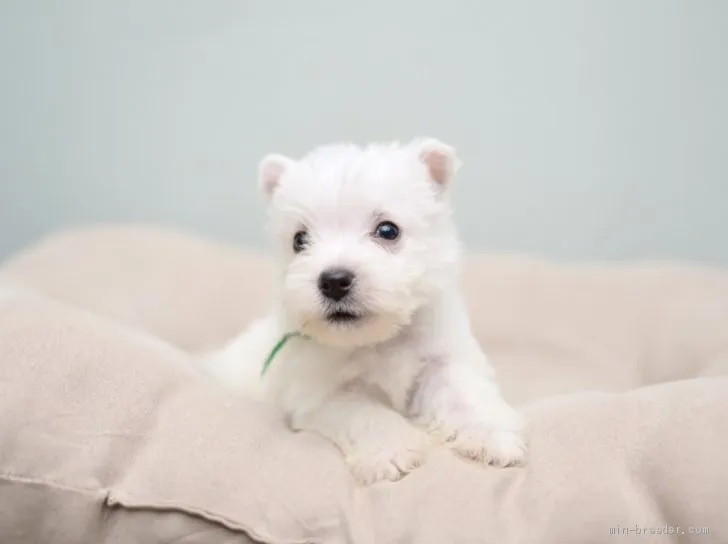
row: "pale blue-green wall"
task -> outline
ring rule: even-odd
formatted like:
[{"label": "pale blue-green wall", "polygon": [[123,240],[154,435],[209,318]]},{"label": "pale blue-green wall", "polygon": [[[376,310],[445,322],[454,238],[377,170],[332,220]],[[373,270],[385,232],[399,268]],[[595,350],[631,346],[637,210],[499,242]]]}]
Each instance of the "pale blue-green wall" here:
[{"label": "pale blue-green wall", "polygon": [[57,227],[94,221],[139,220],[161,222],[244,244],[263,245],[262,212],[254,183],[256,160],[268,150],[296,155],[325,141],[388,139],[432,134],[457,146],[465,163],[456,196],[457,216],[467,242],[475,248],[524,252],[569,259],[678,258],[728,262],[728,2],[721,0],[575,0],[571,1],[295,0],[0,0],[0,257]]}]

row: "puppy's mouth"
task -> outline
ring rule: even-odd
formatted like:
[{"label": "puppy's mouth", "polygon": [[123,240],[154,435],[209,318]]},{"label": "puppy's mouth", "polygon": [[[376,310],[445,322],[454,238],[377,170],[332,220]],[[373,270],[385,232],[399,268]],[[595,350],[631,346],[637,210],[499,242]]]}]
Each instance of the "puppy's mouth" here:
[{"label": "puppy's mouth", "polygon": [[341,310],[329,312],[326,316],[326,320],[332,324],[343,325],[347,325],[354,324],[358,322],[363,318],[362,314]]}]

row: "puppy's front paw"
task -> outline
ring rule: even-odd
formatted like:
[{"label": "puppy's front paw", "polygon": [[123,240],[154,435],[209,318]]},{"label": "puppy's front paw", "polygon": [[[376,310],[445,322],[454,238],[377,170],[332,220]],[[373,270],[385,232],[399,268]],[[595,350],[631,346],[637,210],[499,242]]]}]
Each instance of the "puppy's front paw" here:
[{"label": "puppy's front paw", "polygon": [[384,440],[375,440],[359,441],[355,450],[346,455],[346,460],[355,479],[361,485],[368,486],[380,481],[397,481],[416,468],[424,462],[431,445],[426,435],[418,432],[412,432],[406,437],[393,440],[390,444]]},{"label": "puppy's front paw", "polygon": [[500,467],[504,467],[525,464],[527,449],[521,433],[523,422],[519,413],[503,402],[487,409],[456,411],[451,412],[430,427],[435,434],[453,450],[463,457],[482,463]]},{"label": "puppy's front paw", "polygon": [[513,431],[494,428],[481,424],[471,424],[462,427],[454,432],[449,443],[450,447],[459,454],[469,459],[499,467],[522,465],[526,458],[526,445],[520,434]]}]

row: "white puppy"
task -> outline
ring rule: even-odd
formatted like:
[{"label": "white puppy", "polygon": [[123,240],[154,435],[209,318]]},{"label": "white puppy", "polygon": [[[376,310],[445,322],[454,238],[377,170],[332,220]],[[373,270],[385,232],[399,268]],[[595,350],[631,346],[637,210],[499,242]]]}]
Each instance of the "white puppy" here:
[{"label": "white puppy", "polygon": [[[279,288],[268,316],[257,322],[209,362],[211,371],[220,379],[261,400],[272,401],[288,414],[293,429],[312,431],[329,439],[342,451],[357,480],[366,485],[382,479],[396,480],[421,463],[432,444],[445,443],[467,458],[499,466],[522,462],[525,452],[520,415],[503,400],[486,357],[473,336],[459,286],[460,245],[451,216],[449,189],[459,162],[452,148],[436,140],[420,140],[404,145],[335,145],[319,148],[298,161],[274,154],[262,159],[258,180],[263,193],[269,198],[271,226],[279,247]],[[289,339],[276,353],[262,378],[262,366],[281,339],[292,331],[303,334]]]}]

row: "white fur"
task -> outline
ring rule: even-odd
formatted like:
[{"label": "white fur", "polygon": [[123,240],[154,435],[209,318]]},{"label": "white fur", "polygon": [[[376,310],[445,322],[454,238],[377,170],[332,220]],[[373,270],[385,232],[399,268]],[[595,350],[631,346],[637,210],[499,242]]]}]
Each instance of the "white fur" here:
[{"label": "white fur", "polygon": [[[257,321],[208,363],[212,374],[256,399],[273,402],[288,414],[292,428],[316,432],[332,441],[342,451],[357,480],[366,485],[382,479],[396,480],[421,463],[432,444],[446,443],[463,456],[502,467],[521,462],[525,454],[519,414],[502,399],[489,363],[472,334],[459,287],[460,245],[450,215],[449,188],[459,163],[453,149],[437,140],[418,140],[405,145],[336,145],[320,148],[298,161],[271,154],[261,162],[259,183],[269,201],[271,225],[278,247],[280,281],[269,316]],[[330,267],[345,267],[357,275],[351,295],[338,304],[323,299],[316,284],[320,272]],[[263,362],[283,334],[302,330],[309,338],[293,337],[280,351],[263,378],[259,378]],[[377,239],[373,234],[380,221],[392,221],[401,228],[400,238],[394,242]],[[331,323],[325,315],[334,307],[365,315],[353,324]],[[292,238],[302,228],[309,233],[310,246],[298,254],[293,251]]]}]

